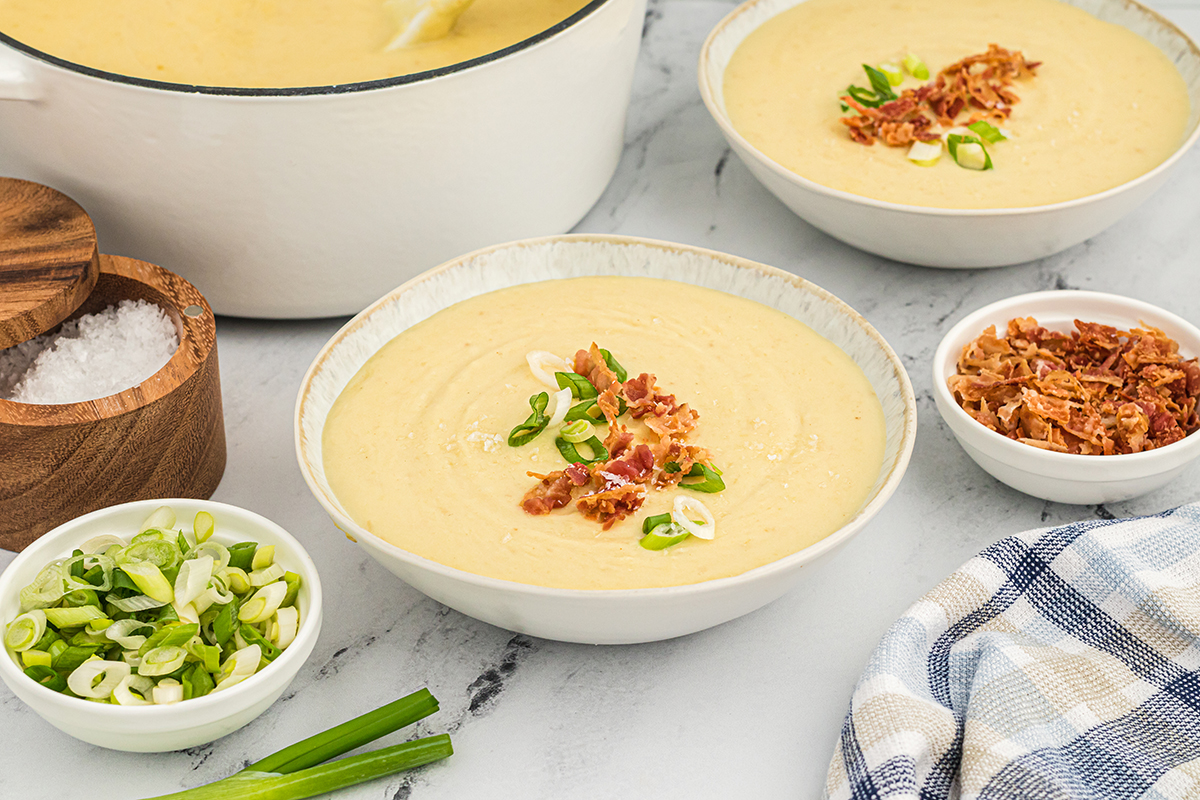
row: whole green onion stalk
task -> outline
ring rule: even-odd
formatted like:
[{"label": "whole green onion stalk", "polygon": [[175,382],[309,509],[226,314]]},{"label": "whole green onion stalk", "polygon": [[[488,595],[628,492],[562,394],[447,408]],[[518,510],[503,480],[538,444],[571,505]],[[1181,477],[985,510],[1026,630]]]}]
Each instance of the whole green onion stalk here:
[{"label": "whole green onion stalk", "polygon": [[453,753],[450,737],[446,734],[423,738],[331,762],[325,762],[426,717],[438,710],[438,702],[427,689],[422,690],[290,746],[254,763],[232,776],[210,784],[149,799],[154,800],[299,800],[334,791],[446,758]]}]

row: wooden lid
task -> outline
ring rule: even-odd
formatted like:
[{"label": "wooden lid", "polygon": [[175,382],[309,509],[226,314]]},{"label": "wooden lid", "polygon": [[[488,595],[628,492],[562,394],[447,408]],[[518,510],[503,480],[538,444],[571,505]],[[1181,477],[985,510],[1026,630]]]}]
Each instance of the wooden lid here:
[{"label": "wooden lid", "polygon": [[10,347],[47,331],[71,315],[91,293],[97,281],[99,261],[94,225],[84,210],[66,195],[37,183],[9,178],[0,178],[0,349]]}]

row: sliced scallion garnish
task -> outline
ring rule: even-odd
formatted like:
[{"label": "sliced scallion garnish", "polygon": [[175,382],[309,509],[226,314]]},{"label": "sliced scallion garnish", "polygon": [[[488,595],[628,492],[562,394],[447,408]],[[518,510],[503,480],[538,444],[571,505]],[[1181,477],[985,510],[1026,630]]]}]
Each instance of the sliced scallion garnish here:
[{"label": "sliced scallion garnish", "polygon": [[897,95],[892,90],[892,85],[887,75],[880,70],[864,63],[862,66],[868,77],[872,88],[877,97],[884,102],[896,99]]},{"label": "sliced scallion garnish", "polygon": [[987,170],[993,168],[990,156],[980,140],[973,136],[950,134],[947,137],[947,147],[951,156],[960,167],[976,170]]},{"label": "sliced scallion garnish", "polygon": [[589,439],[580,443],[591,449],[591,458],[584,458],[578,451],[577,446],[561,437],[556,438],[555,443],[562,456],[570,463],[577,463],[592,464],[608,460],[609,455],[602,441],[597,436],[593,436]]},{"label": "sliced scallion garnish", "polygon": [[512,429],[507,440],[510,446],[517,447],[528,443],[545,429],[549,421],[549,416],[545,413],[551,396],[546,392],[542,392],[531,397],[529,402],[533,412],[526,421]]},{"label": "sliced scallion garnish", "polygon": [[979,135],[984,140],[993,144],[1008,139],[1007,135],[998,128],[983,120],[979,120],[966,126]]},{"label": "sliced scallion garnish", "polygon": [[888,62],[878,64],[878,69],[887,79],[891,86],[898,86],[904,81],[904,76],[900,66],[894,63]]},{"label": "sliced scallion garnish", "polygon": [[570,389],[574,398],[585,400],[598,397],[598,393],[594,385],[585,376],[572,372],[556,372],[555,378],[560,389]]},{"label": "sliced scallion garnish", "polygon": [[915,78],[922,80],[929,80],[930,74],[927,65],[916,55],[912,53],[907,53],[902,60],[902,65],[907,72]]},{"label": "sliced scallion garnish", "polygon": [[702,478],[702,480],[690,482],[680,482],[679,487],[706,493],[716,493],[722,491],[726,488],[720,472],[717,468],[706,465],[696,461],[684,478]]},{"label": "sliced scallion garnish", "polygon": [[628,380],[628,374],[624,367],[616,361],[609,350],[599,347],[599,351],[603,357],[608,367],[615,375],[618,381],[622,383]]},{"label": "sliced scallion garnish", "polygon": [[571,422],[563,426],[560,430],[560,436],[568,442],[574,444],[585,442],[596,436],[596,428],[592,423],[586,420],[580,419]]},{"label": "sliced scallion garnish", "polygon": [[672,523],[698,538],[709,540],[715,539],[715,518],[705,505],[694,498],[683,495],[679,495],[675,497],[671,514]]}]

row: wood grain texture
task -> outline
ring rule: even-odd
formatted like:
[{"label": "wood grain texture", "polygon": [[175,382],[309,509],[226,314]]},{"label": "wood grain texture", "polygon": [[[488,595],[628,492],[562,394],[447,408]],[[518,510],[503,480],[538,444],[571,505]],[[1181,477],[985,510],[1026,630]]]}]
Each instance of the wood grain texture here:
[{"label": "wood grain texture", "polygon": [[0,350],[28,340],[56,326],[74,312],[93,290],[98,277],[98,255],[95,228],[85,211],[69,197],[41,184],[10,178],[0,178]]},{"label": "wood grain texture", "polygon": [[[142,299],[162,306],[180,333],[180,346],[165,367],[141,384],[112,396],[73,404],[37,405],[0,400],[0,547],[19,551],[55,526],[90,511],[128,501],[160,497],[208,498],[215,491],[225,467],[226,449],[213,312],[203,297],[189,282],[157,266],[128,258],[100,255],[96,289],[76,314],[93,313],[124,299]],[[190,305],[200,308],[196,317],[183,313]]]}]

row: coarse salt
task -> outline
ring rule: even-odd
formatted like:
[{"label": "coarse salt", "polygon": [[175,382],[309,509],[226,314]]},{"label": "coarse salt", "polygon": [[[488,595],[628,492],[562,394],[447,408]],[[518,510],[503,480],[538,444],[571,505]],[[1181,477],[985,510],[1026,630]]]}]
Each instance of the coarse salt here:
[{"label": "coarse salt", "polygon": [[28,404],[59,404],[80,402],[109,396],[142,383],[166,365],[180,344],[173,322],[158,305],[142,300],[122,300],[117,305],[63,324],[60,329],[0,351],[0,398]]}]

